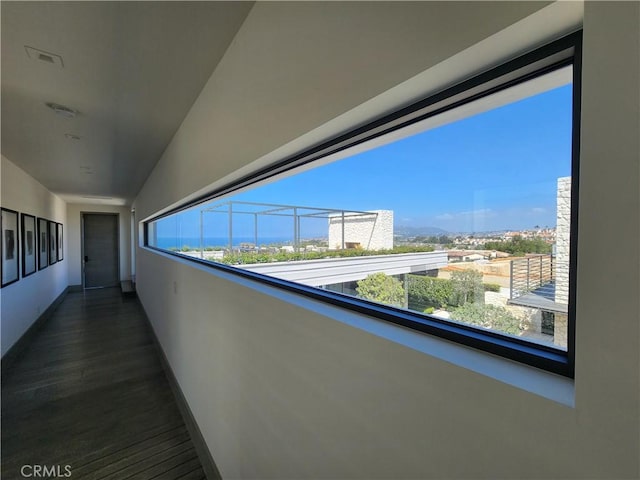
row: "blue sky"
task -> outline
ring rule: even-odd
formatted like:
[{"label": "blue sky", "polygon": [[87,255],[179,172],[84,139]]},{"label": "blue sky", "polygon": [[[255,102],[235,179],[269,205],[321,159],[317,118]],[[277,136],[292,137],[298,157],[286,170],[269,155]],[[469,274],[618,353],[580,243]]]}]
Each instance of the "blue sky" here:
[{"label": "blue sky", "polygon": [[[464,232],[531,228],[536,225],[556,226],[556,185],[558,177],[570,176],[571,150],[571,84],[523,100],[409,137],[363,153],[259,187],[230,198],[234,200],[303,205],[315,207],[361,210],[385,209],[394,211],[395,226],[438,227],[450,232]],[[182,236],[196,236],[196,215],[183,213]],[[265,224],[261,229],[264,235],[278,235],[278,230],[286,227]],[[309,237],[322,225],[307,227]],[[243,222],[238,218],[239,235]]]}]

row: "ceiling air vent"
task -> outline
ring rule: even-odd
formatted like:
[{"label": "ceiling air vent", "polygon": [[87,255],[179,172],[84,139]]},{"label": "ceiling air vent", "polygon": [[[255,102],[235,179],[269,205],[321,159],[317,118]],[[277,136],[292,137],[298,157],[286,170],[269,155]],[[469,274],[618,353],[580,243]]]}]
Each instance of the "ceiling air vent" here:
[{"label": "ceiling air vent", "polygon": [[26,53],[30,59],[46,63],[50,65],[54,65],[60,68],[64,68],[62,57],[59,55],[44,51],[33,48],[34,47],[25,46]]}]

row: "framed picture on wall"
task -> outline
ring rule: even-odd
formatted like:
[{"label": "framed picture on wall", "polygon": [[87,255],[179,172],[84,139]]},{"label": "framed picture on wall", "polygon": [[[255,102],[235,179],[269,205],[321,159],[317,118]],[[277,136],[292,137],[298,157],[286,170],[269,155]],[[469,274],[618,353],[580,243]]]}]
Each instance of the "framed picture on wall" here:
[{"label": "framed picture on wall", "polygon": [[49,253],[49,265],[55,264],[57,261],[57,248],[56,223],[52,221],[48,221],[48,231]]},{"label": "framed picture on wall", "polygon": [[18,243],[19,239],[18,224],[18,212],[3,208],[1,210],[1,248],[0,252],[1,258],[1,286],[4,287],[19,280],[19,276]]},{"label": "framed picture on wall", "polygon": [[41,270],[47,267],[49,263],[49,258],[48,254],[49,250],[48,229],[48,221],[42,218],[38,218],[38,269]]},{"label": "framed picture on wall", "polygon": [[63,259],[63,224],[59,223],[56,225],[57,239],[57,261],[62,261]]},{"label": "framed picture on wall", "polygon": [[35,216],[22,213],[21,216],[21,239],[22,261],[22,278],[26,277],[36,272],[37,266],[37,244],[36,220]]}]

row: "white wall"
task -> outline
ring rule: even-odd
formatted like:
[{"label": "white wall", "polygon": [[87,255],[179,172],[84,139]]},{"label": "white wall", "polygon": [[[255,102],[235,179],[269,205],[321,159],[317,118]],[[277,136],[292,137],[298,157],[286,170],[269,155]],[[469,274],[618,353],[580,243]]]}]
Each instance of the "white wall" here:
[{"label": "white wall", "polygon": [[329,248],[334,249],[339,249],[343,247],[343,240],[345,245],[350,242],[357,243],[364,249],[373,250],[392,249],[394,238],[394,212],[389,210],[374,210],[377,215],[361,216],[347,216],[343,218],[339,215],[333,216],[328,219],[328,239]]},{"label": "white wall", "polygon": [[[202,189],[207,190],[255,169],[258,165],[280,160],[285,151],[292,152],[375,116],[425,94],[425,89],[437,91],[451,82],[446,71],[419,80],[412,93],[394,92],[372,108],[362,108],[357,117],[338,118],[352,109],[360,109],[363,103],[413,77],[522,17],[543,7],[546,2],[407,2],[399,6],[394,2],[257,2],[138,196],[136,214],[142,219]],[[508,43],[492,46],[493,63],[531,46],[521,38],[523,30]],[[461,79],[478,69],[486,70],[485,51],[458,59],[464,70],[455,73]],[[550,15],[543,24],[532,31],[542,39],[558,21]]]},{"label": "white wall", "polygon": [[68,204],[67,213],[69,251],[72,252],[69,256],[69,285],[82,285],[82,280],[81,217],[82,213],[117,213],[119,217],[119,259],[120,279],[125,280],[130,279],[131,275],[131,208],[105,205],[85,204]]},{"label": "white wall", "polygon": [[[549,400],[537,385],[540,396],[451,362],[337,320],[334,316],[282,295],[142,249],[137,254],[138,293],[174,372],[224,478],[638,478],[640,362],[638,220],[640,216],[638,193],[638,49],[640,4],[585,3],[583,126],[580,190],[575,406]],[[296,147],[319,140],[304,133],[323,134],[410,99],[412,82],[382,93],[416,74],[427,91],[439,82],[447,84],[473,72],[479,64],[496,62],[508,52],[525,49],[571,26],[582,4],[562,2],[490,38],[486,38],[544,6],[519,2],[374,4],[337,2],[321,4],[257,3],[135,202],[141,219],[216,181],[223,182],[270,158],[287,150],[291,140]],[[626,255],[609,255],[613,231],[617,249]],[[518,377],[518,367],[507,363],[500,368]]]},{"label": "white wall", "polygon": [[68,252],[66,210],[66,203],[2,155],[0,172],[1,182],[1,206],[7,208],[64,224],[64,260],[48,267],[1,289],[0,293],[1,315],[1,351],[3,356],[50,304],[64,291],[68,284],[67,278]]}]

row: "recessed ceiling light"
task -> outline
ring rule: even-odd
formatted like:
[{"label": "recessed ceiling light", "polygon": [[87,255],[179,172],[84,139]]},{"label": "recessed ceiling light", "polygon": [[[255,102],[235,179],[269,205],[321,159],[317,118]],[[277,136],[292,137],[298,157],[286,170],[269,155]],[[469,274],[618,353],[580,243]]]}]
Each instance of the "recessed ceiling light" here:
[{"label": "recessed ceiling light", "polygon": [[58,115],[65,118],[73,118],[77,115],[77,111],[66,106],[50,102],[46,102],[46,106],[54,111]]},{"label": "recessed ceiling light", "polygon": [[66,133],[64,134],[67,139],[77,141],[78,139],[79,141],[81,137],[77,135],[68,133]]}]

